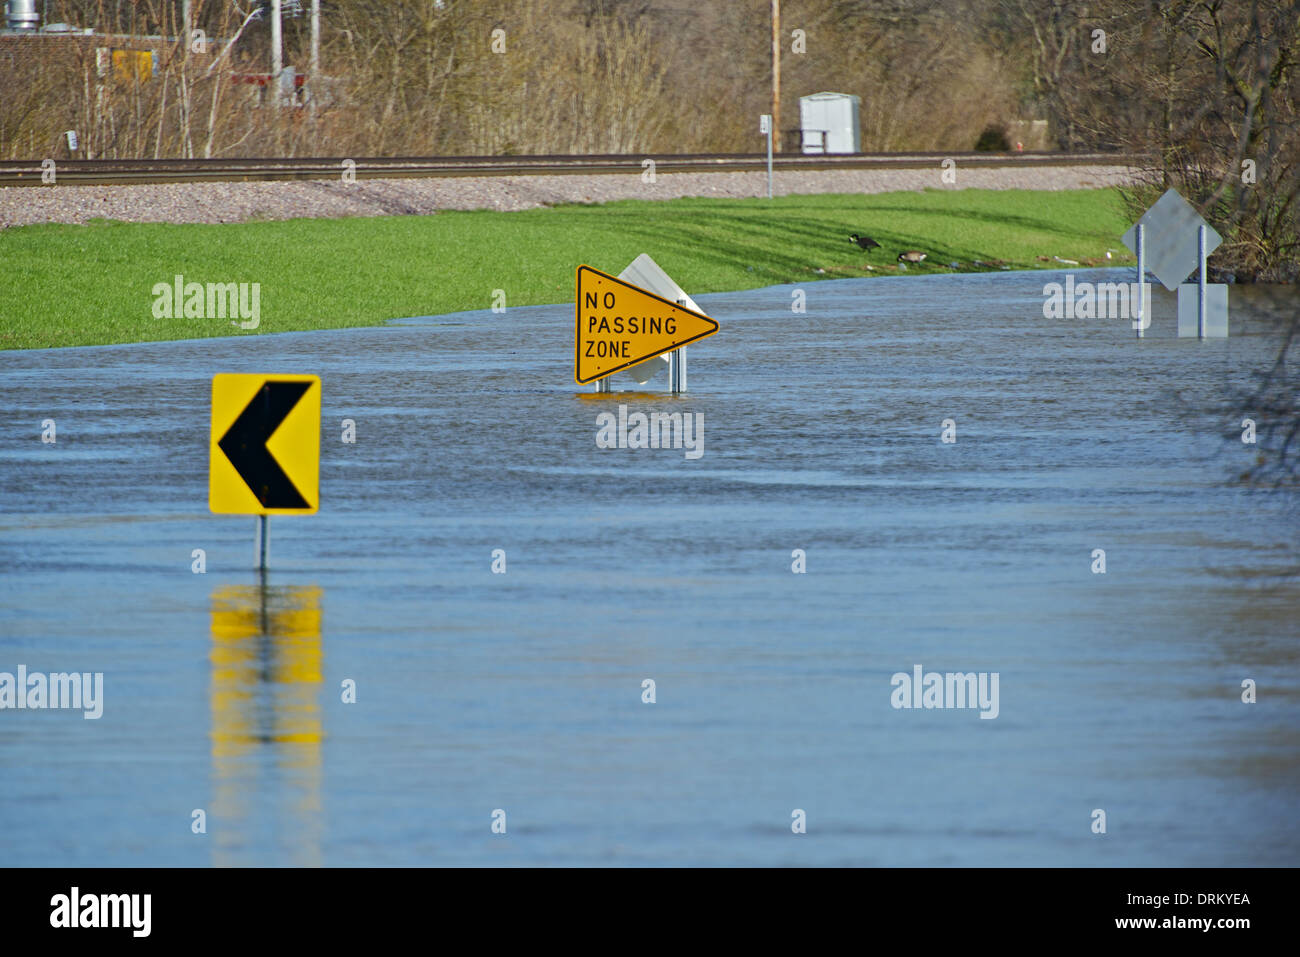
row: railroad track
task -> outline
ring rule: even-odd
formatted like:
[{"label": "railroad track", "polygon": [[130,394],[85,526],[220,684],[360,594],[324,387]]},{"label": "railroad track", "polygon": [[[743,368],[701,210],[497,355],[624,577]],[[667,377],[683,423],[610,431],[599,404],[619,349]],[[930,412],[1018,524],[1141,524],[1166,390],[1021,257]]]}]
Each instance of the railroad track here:
[{"label": "railroad track", "polygon": [[[56,185],[117,185],[180,182],[339,179],[351,161],[357,179],[585,174],[640,175],[653,159],[655,173],[765,171],[766,154],[652,154],[632,155],[358,158],[227,159],[99,160],[55,159]],[[980,153],[805,154],[777,154],[772,162],[776,171],[809,170],[915,169],[938,168],[944,159],[954,159],[959,167],[1023,167],[1099,165],[1129,167],[1147,165],[1149,158],[1133,154],[1032,152]],[[0,186],[43,186],[42,160],[0,161]]]}]

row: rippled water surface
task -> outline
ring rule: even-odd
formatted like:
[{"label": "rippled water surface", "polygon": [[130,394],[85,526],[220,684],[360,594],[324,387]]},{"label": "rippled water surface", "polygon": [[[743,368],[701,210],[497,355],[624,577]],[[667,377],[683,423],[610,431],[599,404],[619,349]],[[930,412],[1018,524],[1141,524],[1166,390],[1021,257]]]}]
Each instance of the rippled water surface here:
[{"label": "rippled water surface", "polygon": [[[808,283],[807,314],[791,313],[791,286],[698,297],[722,331],[690,349],[690,392],[599,395],[572,383],[572,306],[525,308],[413,320],[373,329],[0,354],[0,670],[104,672],[103,718],[68,711],[0,710],[0,863],[29,865],[576,864],[1146,865],[1300,863],[1300,594],[1296,514],[1282,498],[1228,484],[1254,453],[1200,411],[1269,360],[1276,342],[1245,291],[1233,290],[1233,338],[1206,342],[1173,339],[1172,301],[1157,291],[1155,329],[1140,343],[1124,320],[1044,320],[1042,285],[1057,274],[1002,274]],[[323,378],[320,514],[272,519],[272,568],[263,581],[252,568],[254,519],[207,512],[210,382],[215,372],[306,372]],[[622,404],[630,410],[704,413],[704,452],[597,448],[597,416]],[[999,674],[999,711],[892,708],[891,675],[926,670]],[[1244,678],[1258,682],[1258,704],[1240,702]],[[1093,809],[1106,810],[1107,834],[1091,833]],[[806,811],[807,834],[791,833],[792,810]],[[506,811],[507,834],[491,833],[493,810]],[[45,418],[57,422],[57,443],[40,442]],[[807,574],[791,573],[794,549],[805,550]],[[940,442],[943,419],[956,423],[956,444]],[[191,833],[193,810],[206,811],[206,834]],[[355,420],[356,444],[339,441],[346,418]],[[506,574],[492,574],[493,550],[505,550]],[[192,573],[193,550],[206,551],[206,574]],[[1106,574],[1091,573],[1096,548],[1106,550]],[[641,702],[645,678],[655,680],[656,703]]]}]

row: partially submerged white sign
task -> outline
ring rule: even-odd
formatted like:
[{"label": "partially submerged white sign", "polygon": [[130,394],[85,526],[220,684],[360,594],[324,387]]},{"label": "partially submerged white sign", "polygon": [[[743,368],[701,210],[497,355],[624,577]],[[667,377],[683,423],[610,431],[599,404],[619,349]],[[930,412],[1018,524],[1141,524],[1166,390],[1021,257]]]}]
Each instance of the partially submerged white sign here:
[{"label": "partially submerged white sign", "polygon": [[[696,312],[702,311],[677,283],[647,254],[642,253],[619,274],[618,278]],[[668,354],[660,354],[644,362],[626,369],[626,373],[642,385],[646,384],[660,371],[669,368]]]},{"label": "partially submerged white sign", "polygon": [[1177,191],[1171,188],[1123,235],[1122,241],[1129,250],[1137,254],[1137,224],[1144,226],[1145,266],[1169,291],[1174,291],[1199,265],[1198,240],[1198,227],[1206,225],[1206,256],[1222,243],[1222,237]]},{"label": "partially submerged white sign", "polygon": [[[1205,288],[1205,308],[1206,316],[1204,338],[1228,338],[1228,286],[1224,284],[1207,284]],[[1198,337],[1201,333],[1199,319],[1199,290],[1196,284],[1188,283],[1179,285],[1177,303],[1178,333],[1179,338]]]}]

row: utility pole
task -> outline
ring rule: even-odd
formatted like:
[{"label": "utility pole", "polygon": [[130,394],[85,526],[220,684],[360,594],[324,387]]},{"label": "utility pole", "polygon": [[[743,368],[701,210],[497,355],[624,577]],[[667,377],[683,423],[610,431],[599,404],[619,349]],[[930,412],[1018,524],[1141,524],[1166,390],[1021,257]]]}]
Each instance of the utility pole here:
[{"label": "utility pole", "polygon": [[280,79],[283,69],[282,42],[281,9],[281,0],[272,0],[272,77],[273,99],[277,106],[280,102],[280,91],[279,87]]},{"label": "utility pole", "polygon": [[311,50],[310,75],[308,84],[311,112],[315,114],[318,89],[319,66],[320,0],[312,0],[311,9]]},{"label": "utility pole", "polygon": [[780,21],[780,0],[771,0],[772,16],[772,116],[773,134],[776,152],[781,152],[780,77],[780,52],[781,44]]}]

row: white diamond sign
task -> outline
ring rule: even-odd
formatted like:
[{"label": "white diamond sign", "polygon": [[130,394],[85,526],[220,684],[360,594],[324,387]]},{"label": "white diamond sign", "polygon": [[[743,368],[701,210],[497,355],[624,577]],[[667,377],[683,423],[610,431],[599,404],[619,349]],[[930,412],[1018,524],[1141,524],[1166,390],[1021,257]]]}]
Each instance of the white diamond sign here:
[{"label": "white diamond sign", "polygon": [[[1173,291],[1199,266],[1198,241],[1198,227],[1206,225],[1206,256],[1222,243],[1222,237],[1177,191],[1171,188],[1137,221],[1144,226],[1145,266],[1168,290]],[[1122,242],[1132,252],[1137,253],[1136,224],[1122,236]]]}]

